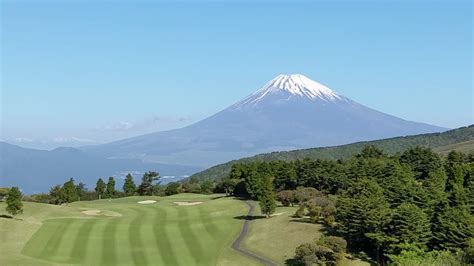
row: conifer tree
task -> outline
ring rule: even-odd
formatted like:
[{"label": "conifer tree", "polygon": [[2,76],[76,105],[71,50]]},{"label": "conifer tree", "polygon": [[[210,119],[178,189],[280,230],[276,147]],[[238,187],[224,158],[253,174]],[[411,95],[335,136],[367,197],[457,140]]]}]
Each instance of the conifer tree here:
[{"label": "conifer tree", "polygon": [[136,190],[136,186],[133,179],[133,177],[130,173],[128,174],[127,175],[123,186],[123,190],[127,196],[133,196]]},{"label": "conifer tree", "polygon": [[18,187],[12,187],[9,191],[7,195],[6,202],[7,206],[6,207],[6,211],[10,214],[14,216],[23,213],[23,205],[21,201],[22,197],[22,193],[20,191]]},{"label": "conifer tree", "polygon": [[105,182],[101,179],[103,178],[99,178],[96,184],[95,190],[97,194],[99,199],[101,199],[105,192],[106,186]]},{"label": "conifer tree", "polygon": [[111,177],[113,176],[109,177],[108,182],[106,186],[106,188],[105,195],[109,198],[113,198],[115,194],[115,181],[113,177]]}]

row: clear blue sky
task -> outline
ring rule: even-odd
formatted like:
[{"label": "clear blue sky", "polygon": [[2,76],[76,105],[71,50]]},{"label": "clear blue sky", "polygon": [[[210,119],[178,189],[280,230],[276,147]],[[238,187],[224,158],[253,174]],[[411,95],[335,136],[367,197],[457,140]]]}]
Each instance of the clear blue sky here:
[{"label": "clear blue sky", "polygon": [[341,1],[335,2],[283,1],[235,2],[230,3],[206,2],[157,3],[145,2],[91,2],[75,1],[71,3],[28,1],[20,3],[1,1],[1,85],[2,139],[20,142],[38,141],[69,145],[88,140],[101,142],[186,125],[219,111],[249,94],[280,73],[301,73],[362,104],[405,119],[425,122],[447,127],[457,127],[473,123],[472,1]]}]

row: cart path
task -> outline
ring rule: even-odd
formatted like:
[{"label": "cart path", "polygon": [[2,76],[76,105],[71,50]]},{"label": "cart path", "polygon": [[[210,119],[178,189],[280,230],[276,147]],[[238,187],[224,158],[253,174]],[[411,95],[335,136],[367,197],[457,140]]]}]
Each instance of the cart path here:
[{"label": "cart path", "polygon": [[[255,254],[246,250],[241,247],[241,243],[244,239],[248,233],[250,220],[245,218],[242,229],[237,239],[233,242],[232,247],[235,250],[262,263],[263,264],[269,266],[276,266],[277,264],[268,259],[261,256]],[[254,205],[249,201],[245,201],[245,203],[249,206],[249,210],[247,216],[248,217],[252,216],[254,211]]]}]

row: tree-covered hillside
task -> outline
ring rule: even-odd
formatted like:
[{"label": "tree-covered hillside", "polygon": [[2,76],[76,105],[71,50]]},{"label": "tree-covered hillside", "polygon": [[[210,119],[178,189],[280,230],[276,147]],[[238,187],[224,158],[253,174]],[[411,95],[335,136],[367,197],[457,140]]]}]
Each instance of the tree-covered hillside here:
[{"label": "tree-covered hillside", "polygon": [[426,134],[394,138],[365,142],[361,142],[340,146],[316,148],[290,151],[268,153],[232,161],[212,167],[204,171],[197,173],[192,176],[198,179],[206,179],[219,180],[228,175],[230,171],[231,167],[234,163],[242,163],[256,161],[270,161],[279,160],[288,161],[301,160],[305,158],[316,159],[330,159],[335,160],[349,158],[358,153],[367,145],[373,145],[383,150],[389,154],[401,153],[407,149],[418,146],[428,147],[442,154],[453,149],[463,151],[461,152],[469,153],[474,151],[474,125],[468,126],[440,133]]}]

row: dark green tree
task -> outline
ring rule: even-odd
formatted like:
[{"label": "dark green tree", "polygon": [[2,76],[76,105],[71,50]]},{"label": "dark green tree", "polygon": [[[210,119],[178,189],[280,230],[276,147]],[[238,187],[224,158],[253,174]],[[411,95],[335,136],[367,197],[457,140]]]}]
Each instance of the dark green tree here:
[{"label": "dark green tree", "polygon": [[181,185],[177,182],[169,182],[171,183],[167,184],[165,191],[166,195],[173,195],[178,194],[180,193]]},{"label": "dark green tree", "polygon": [[214,182],[208,179],[205,179],[200,186],[201,188],[201,193],[206,194],[211,194],[213,192],[214,186]]},{"label": "dark green tree", "polygon": [[53,204],[59,205],[65,202],[64,199],[65,198],[64,195],[61,185],[56,185],[52,187],[51,187],[49,192],[50,198],[51,196],[50,203]]},{"label": "dark green tree", "polygon": [[109,177],[106,187],[105,195],[109,198],[113,198],[116,192],[115,189],[115,181],[113,177]]},{"label": "dark green tree", "polygon": [[400,158],[400,162],[408,164],[411,167],[415,174],[415,178],[423,180],[427,178],[430,172],[442,167],[442,163],[441,159],[438,154],[434,153],[431,149],[427,148],[417,147],[408,150],[404,152]]},{"label": "dark green tree", "polygon": [[411,203],[401,203],[394,211],[390,225],[391,231],[390,235],[397,241],[390,246],[390,254],[398,254],[404,248],[398,244],[410,243],[421,249],[425,250],[431,237],[430,224],[429,216],[419,207]]},{"label": "dark green tree", "polygon": [[130,173],[128,174],[127,175],[123,186],[123,190],[126,196],[131,196],[135,194],[136,190],[136,186],[133,179],[133,177]]},{"label": "dark green tree", "polygon": [[104,181],[101,179],[103,178],[99,178],[96,184],[95,190],[97,194],[99,199],[101,199],[104,194],[106,189],[106,185]]},{"label": "dark green tree", "polygon": [[75,201],[77,201],[78,197],[78,196],[75,184],[74,183],[74,179],[72,178],[71,177],[68,181],[63,184],[63,189],[62,187],[64,197],[64,201],[65,203],[69,203]]},{"label": "dark green tree", "polygon": [[14,216],[23,213],[23,203],[21,202],[22,196],[22,194],[18,187],[12,187],[9,191],[6,200],[7,207],[6,205],[6,211],[10,214]]},{"label": "dark green tree", "polygon": [[141,195],[153,195],[154,187],[154,186],[153,182],[159,180],[160,176],[159,173],[151,171],[149,171],[144,174],[142,178],[142,181],[137,190],[140,196]]},{"label": "dark green tree", "polygon": [[276,196],[273,187],[272,179],[268,177],[266,177],[263,183],[263,186],[260,193],[258,197],[259,202],[262,213],[268,218],[269,218],[271,214],[275,212],[276,206]]},{"label": "dark green tree", "polygon": [[78,197],[78,199],[79,201],[83,199],[85,196],[87,192],[87,190],[86,185],[82,182],[80,182],[77,186],[76,184],[76,189]]}]

